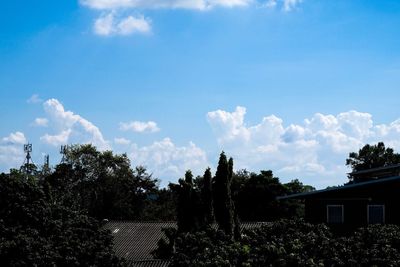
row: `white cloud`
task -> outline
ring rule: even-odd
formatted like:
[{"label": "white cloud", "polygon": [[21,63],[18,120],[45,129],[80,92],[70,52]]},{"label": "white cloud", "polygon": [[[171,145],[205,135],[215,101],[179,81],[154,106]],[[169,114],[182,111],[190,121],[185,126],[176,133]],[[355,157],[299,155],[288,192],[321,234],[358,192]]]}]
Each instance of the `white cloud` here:
[{"label": "white cloud", "polygon": [[47,127],[48,125],[48,119],[46,118],[36,118],[33,123],[33,126]]},{"label": "white cloud", "polygon": [[115,35],[129,35],[137,33],[147,33],[151,32],[151,21],[143,16],[136,16],[138,17],[130,16],[123,18],[116,17],[116,12],[112,11],[107,14],[102,15],[96,19],[93,28],[95,34],[104,36]]},{"label": "white cloud", "polygon": [[114,143],[120,145],[128,145],[132,142],[130,140],[123,138],[114,138]]},{"label": "white cloud", "polygon": [[81,0],[80,3],[85,6],[95,9],[106,10],[126,8],[156,9],[162,8],[179,9],[188,9],[203,10],[208,9],[219,6],[226,7],[246,6],[253,2],[253,0]]},{"label": "white cloud", "polygon": [[24,159],[23,146],[27,141],[24,134],[21,132],[17,132],[13,133],[10,133],[9,136],[2,138],[0,144],[0,166],[3,171],[10,168],[14,168],[23,164]]},{"label": "white cloud", "polygon": [[246,168],[256,171],[264,168],[275,170],[280,174],[290,178],[299,178],[320,187],[342,183],[346,181],[346,172],[350,170],[344,164],[349,152],[356,151],[365,144],[382,141],[400,151],[400,119],[387,125],[374,125],[371,114],[354,111],[343,112],[337,115],[326,115],[317,113],[312,117],[304,120],[304,123],[285,126],[283,120],[273,115],[263,118],[261,122],[255,125],[246,126],[245,119],[246,109],[238,106],[234,112],[219,110],[207,113],[207,119],[217,138],[220,147],[235,158],[236,168]]},{"label": "white cloud", "polygon": [[38,94],[35,94],[31,96],[27,101],[27,103],[33,103],[31,104],[41,103],[43,101],[39,96]]},{"label": "white cloud", "polygon": [[297,7],[302,1],[303,0],[283,0],[283,10],[288,12],[289,11],[290,11]]},{"label": "white cloud", "polygon": [[109,14],[101,16],[95,21],[93,29],[96,34],[99,35],[107,36],[113,33],[114,29],[114,20],[113,15],[114,14],[110,13]]},{"label": "white cloud", "polygon": [[99,128],[89,121],[77,114],[75,114],[71,111],[66,111],[61,103],[56,99],[48,99],[43,105],[45,111],[49,117],[50,126],[58,133],[54,134],[46,134],[40,138],[45,143],[57,146],[61,144],[74,143],[90,143],[96,146],[101,150],[110,148],[109,144],[104,138]]},{"label": "white cloud", "polygon": [[148,132],[152,133],[160,131],[159,127],[158,127],[156,122],[152,121],[143,122],[139,121],[133,121],[131,122],[121,122],[120,125],[120,130],[125,131],[131,131],[140,133],[144,133]]},{"label": "white cloud", "polygon": [[188,146],[176,146],[169,137],[159,141],[157,141],[148,146],[144,146],[140,147],[136,144],[132,144],[129,155],[132,161],[133,165],[145,165],[149,171],[153,173],[155,177],[161,178],[164,182],[169,181],[176,182],[177,178],[182,177],[187,169],[191,169],[196,174],[202,174],[208,165],[206,153],[192,142],[190,142]]},{"label": "white cloud", "polygon": [[269,0],[265,2],[260,5],[261,7],[270,8],[275,8],[277,5],[277,0]]},{"label": "white cloud", "polygon": [[25,137],[23,133],[18,131],[14,133],[10,133],[10,135],[2,139],[3,143],[12,144],[25,144],[27,142]]},{"label": "white cloud", "polygon": [[61,133],[54,135],[45,134],[44,136],[40,137],[40,140],[48,144],[55,145],[53,146],[58,146],[62,145],[67,144],[72,131],[71,129],[69,129],[61,131]]}]

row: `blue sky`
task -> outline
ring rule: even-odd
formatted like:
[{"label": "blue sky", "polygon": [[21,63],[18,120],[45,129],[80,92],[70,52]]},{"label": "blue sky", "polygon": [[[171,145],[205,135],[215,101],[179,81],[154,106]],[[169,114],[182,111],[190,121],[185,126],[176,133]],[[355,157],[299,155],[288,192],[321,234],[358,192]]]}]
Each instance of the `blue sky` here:
[{"label": "blue sky", "polygon": [[101,148],[129,154],[133,165],[143,164],[166,184],[182,176],[188,167],[200,175],[207,166],[215,167],[219,152],[223,149],[234,158],[236,167],[252,170],[271,169],[284,181],[296,178],[320,188],[345,182],[347,169],[344,165],[347,154],[360,148],[363,144],[383,141],[400,151],[400,114],[398,106],[400,87],[400,1],[391,1],[253,0],[85,0],[77,1],[15,0],[6,4],[0,12],[0,118],[3,122],[0,128],[0,172],[19,166],[23,160],[21,145],[29,140],[34,145],[34,161],[41,164],[44,153],[49,153],[53,164],[59,161],[58,148],[61,144],[90,142]]}]

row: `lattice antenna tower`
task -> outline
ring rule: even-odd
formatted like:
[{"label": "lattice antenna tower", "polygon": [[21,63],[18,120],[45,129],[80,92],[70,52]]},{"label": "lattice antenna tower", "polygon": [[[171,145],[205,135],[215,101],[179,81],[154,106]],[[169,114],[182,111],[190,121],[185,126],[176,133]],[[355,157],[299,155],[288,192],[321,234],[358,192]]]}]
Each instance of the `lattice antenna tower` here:
[{"label": "lattice antenna tower", "polygon": [[67,157],[68,145],[61,145],[60,150],[60,154],[62,155],[61,162],[62,163],[66,163]]},{"label": "lattice antenna tower", "polygon": [[50,172],[49,156],[47,153],[44,157],[44,160],[43,171],[46,175],[47,174]]},{"label": "lattice antenna tower", "polygon": [[23,167],[25,173],[27,177],[31,174],[31,169],[32,171],[31,164],[34,164],[32,160],[31,154],[32,150],[32,144],[28,143],[29,144],[24,144],[24,153],[26,154]]}]

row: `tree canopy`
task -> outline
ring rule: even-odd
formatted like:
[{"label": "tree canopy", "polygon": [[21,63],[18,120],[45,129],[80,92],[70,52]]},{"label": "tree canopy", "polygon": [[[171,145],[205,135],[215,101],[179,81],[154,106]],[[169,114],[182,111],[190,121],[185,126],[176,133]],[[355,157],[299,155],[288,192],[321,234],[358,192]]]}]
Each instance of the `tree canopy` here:
[{"label": "tree canopy", "polygon": [[394,152],[393,148],[385,147],[385,144],[382,142],[377,143],[379,144],[373,145],[367,144],[361,148],[358,152],[353,152],[349,153],[349,157],[346,160],[346,165],[351,167],[352,171],[359,171],[374,168],[380,167],[387,166],[400,163],[400,154]]},{"label": "tree canopy", "polygon": [[83,212],[49,199],[35,180],[26,179],[26,175],[15,173],[11,174],[0,174],[0,261],[3,266],[119,266],[123,263],[115,256],[112,250],[112,238],[109,232],[101,229],[101,224],[95,219],[88,216]]}]

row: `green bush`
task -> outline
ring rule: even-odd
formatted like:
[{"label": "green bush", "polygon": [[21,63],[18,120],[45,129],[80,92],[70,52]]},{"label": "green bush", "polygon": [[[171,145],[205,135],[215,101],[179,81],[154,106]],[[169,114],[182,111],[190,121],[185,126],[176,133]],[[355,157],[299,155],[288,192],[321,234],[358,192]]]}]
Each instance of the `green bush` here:
[{"label": "green bush", "polygon": [[210,229],[201,232],[181,234],[176,240],[175,245],[176,250],[172,257],[172,266],[400,266],[400,227],[391,225],[375,225],[359,229],[349,236],[335,236],[326,225],[321,224],[317,225],[310,224],[300,220],[295,221],[287,220],[282,220],[261,226],[261,228],[245,231],[241,240],[235,241],[218,231]]}]

